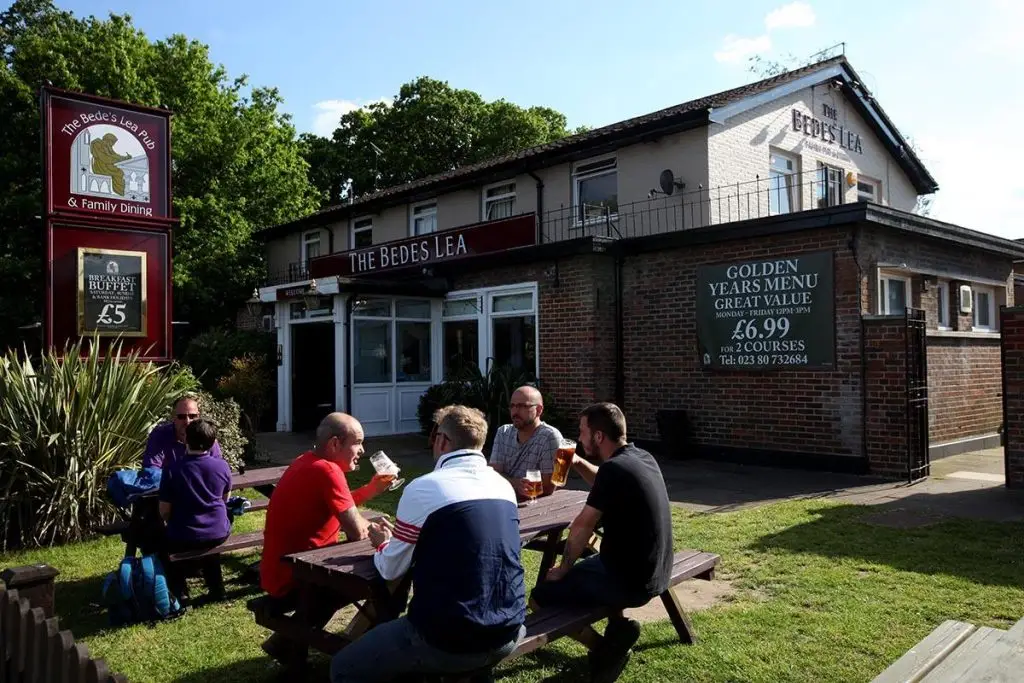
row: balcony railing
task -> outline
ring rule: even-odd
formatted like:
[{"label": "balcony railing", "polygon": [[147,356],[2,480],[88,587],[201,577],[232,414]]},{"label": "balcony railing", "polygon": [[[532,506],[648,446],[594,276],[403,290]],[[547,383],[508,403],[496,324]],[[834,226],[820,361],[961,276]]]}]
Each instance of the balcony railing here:
[{"label": "balcony railing", "polygon": [[541,241],[546,243],[591,236],[624,239],[724,224],[769,216],[793,213],[845,203],[850,186],[846,178],[835,172],[817,170],[812,172],[767,178],[757,177],[753,180],[709,188],[699,188],[614,206],[588,205],[565,207],[545,212],[540,218]]},{"label": "balcony railing", "polygon": [[[809,172],[775,176],[709,188],[698,188],[619,205],[586,204],[549,210],[538,217],[541,244],[590,236],[623,239],[653,235],[724,224],[776,215],[794,213],[846,203],[846,197],[856,192],[845,177],[835,170],[818,169]],[[292,262],[287,268],[268,273],[265,284],[269,286],[301,281],[310,279],[306,262]]]}]

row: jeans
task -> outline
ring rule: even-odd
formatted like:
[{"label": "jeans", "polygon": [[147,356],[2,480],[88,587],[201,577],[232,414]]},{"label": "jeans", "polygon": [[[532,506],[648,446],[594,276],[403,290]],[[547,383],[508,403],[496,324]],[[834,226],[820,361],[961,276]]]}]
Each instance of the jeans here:
[{"label": "jeans", "polygon": [[493,666],[513,652],[527,632],[523,625],[515,639],[494,649],[475,653],[450,653],[436,648],[427,643],[408,619],[403,617],[379,625],[366,632],[363,636],[334,655],[331,665],[330,676],[331,683],[363,683],[391,681],[405,674],[452,674],[467,673]]},{"label": "jeans", "polygon": [[598,555],[594,555],[574,564],[562,579],[555,581],[544,580],[538,583],[531,595],[532,599],[542,606],[557,605],[586,608],[605,607],[617,610],[645,605],[652,598],[644,591],[634,591],[623,587],[617,579],[610,574]]}]

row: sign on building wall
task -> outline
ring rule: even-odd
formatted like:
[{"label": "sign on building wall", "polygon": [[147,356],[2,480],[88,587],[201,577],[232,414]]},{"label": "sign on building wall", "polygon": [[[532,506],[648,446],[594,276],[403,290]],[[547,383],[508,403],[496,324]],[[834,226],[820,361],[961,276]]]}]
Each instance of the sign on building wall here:
[{"label": "sign on building wall", "polygon": [[385,243],[361,249],[318,257],[309,261],[310,277],[317,278],[333,276],[356,277],[407,269],[423,268],[435,264],[536,244],[536,219],[532,213],[497,221],[490,221]]},{"label": "sign on building wall", "polygon": [[833,254],[830,250],[768,259],[699,266],[696,273],[698,345],[702,366],[710,368],[751,369],[826,368],[835,366],[835,350]]},{"label": "sign on building wall", "polygon": [[134,336],[145,337],[147,333],[147,253],[142,251],[113,250],[79,247],[78,252],[78,333],[82,335],[93,334],[104,336]]}]

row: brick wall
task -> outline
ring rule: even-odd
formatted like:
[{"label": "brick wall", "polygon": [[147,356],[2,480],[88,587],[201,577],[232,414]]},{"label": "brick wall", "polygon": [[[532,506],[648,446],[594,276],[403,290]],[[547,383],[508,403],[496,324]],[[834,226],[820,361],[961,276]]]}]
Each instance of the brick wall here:
[{"label": "brick wall", "polygon": [[867,317],[863,321],[865,356],[866,411],[865,428],[866,449],[871,473],[881,475],[905,475],[907,470],[906,419],[907,415],[906,372],[906,320],[903,316]]},{"label": "brick wall", "polygon": [[[624,324],[625,409],[633,437],[657,440],[656,410],[685,408],[692,421],[697,442],[706,445],[850,456],[862,456],[862,409],[860,366],[860,275],[849,246],[849,235],[845,229],[835,228],[764,239],[751,239],[708,246],[670,249],[627,257],[623,275]],[[780,257],[818,250],[835,251],[836,370],[707,371],[700,366],[696,348],[695,269],[701,263]]]},{"label": "brick wall", "polygon": [[929,434],[931,446],[971,437],[998,432],[1003,421],[999,340],[956,337],[943,337],[929,336],[927,344],[928,378],[929,388]]},{"label": "brick wall", "polygon": [[1004,309],[1002,313],[1002,341],[1006,423],[1005,444],[1006,470],[1006,484],[1008,488],[1024,489],[1024,306],[1011,309]]},{"label": "brick wall", "polygon": [[538,327],[541,383],[545,392],[551,392],[564,412],[577,412],[590,402],[602,400],[614,400],[615,344],[615,317],[614,258],[603,254],[587,254],[551,261],[486,270],[455,277],[453,288],[460,290],[528,282],[538,282]]}]

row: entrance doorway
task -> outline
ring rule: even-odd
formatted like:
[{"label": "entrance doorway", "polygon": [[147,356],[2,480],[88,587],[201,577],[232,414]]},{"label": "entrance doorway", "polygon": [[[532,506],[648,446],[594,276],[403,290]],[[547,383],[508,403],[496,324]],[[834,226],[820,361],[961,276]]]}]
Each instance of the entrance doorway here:
[{"label": "entrance doorway", "polygon": [[292,388],[292,430],[298,432],[314,430],[325,416],[335,410],[335,354],[334,325],[331,321],[290,325],[292,336],[291,382]]}]

